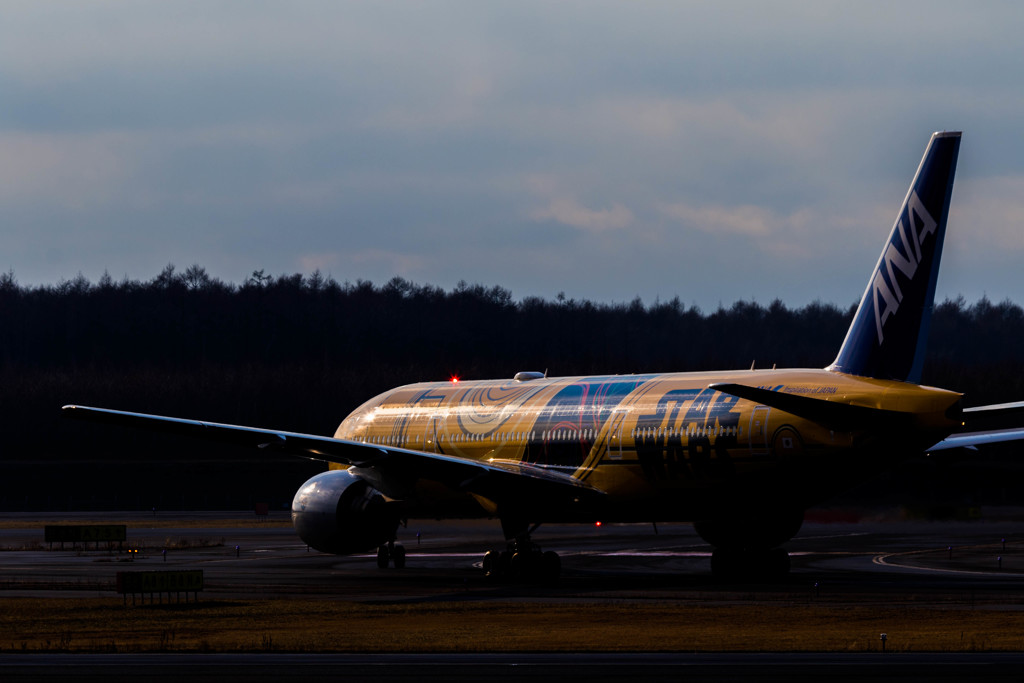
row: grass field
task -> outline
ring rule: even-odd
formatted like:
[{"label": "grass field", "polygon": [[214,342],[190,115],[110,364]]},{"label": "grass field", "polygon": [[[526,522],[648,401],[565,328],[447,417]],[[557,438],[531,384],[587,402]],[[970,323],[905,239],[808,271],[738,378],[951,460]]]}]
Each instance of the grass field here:
[{"label": "grass field", "polygon": [[[752,594],[742,587],[709,593],[671,591],[645,599],[626,593],[600,600],[574,598],[561,591],[544,599],[508,597],[401,601],[368,602],[365,596],[340,599],[228,599],[209,597],[187,604],[124,604],[122,597],[0,597],[0,652],[586,652],[678,652],[761,651],[856,652],[881,650],[880,633],[887,633],[887,651],[1024,651],[1024,600],[1011,585],[995,592],[902,594],[870,587],[869,593],[847,591],[812,597],[805,587]],[[1016,561],[1016,549],[990,544],[958,549],[950,560],[945,549],[915,553],[931,563],[970,569],[991,565],[995,554],[1005,554],[1008,565]],[[125,518],[130,528],[209,528],[289,524],[284,515],[265,523],[244,515],[213,519]],[[41,528],[45,520],[0,520],[0,528]],[[112,523],[108,517],[94,523]]]},{"label": "grass field", "polygon": [[887,633],[887,651],[1015,651],[1024,649],[1024,612],[932,607],[840,607],[825,605],[689,605],[634,602],[608,604],[466,603],[369,604],[321,600],[202,601],[190,604],[122,606],[122,599],[0,598],[0,650],[7,652],[255,652],[365,652],[736,651],[880,651],[880,633]]}]

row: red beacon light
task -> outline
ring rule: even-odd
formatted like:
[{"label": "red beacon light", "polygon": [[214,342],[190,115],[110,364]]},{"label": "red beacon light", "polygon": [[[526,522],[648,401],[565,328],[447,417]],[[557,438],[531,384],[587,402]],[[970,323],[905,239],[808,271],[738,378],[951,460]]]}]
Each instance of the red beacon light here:
[{"label": "red beacon light", "polygon": [[460,378],[456,375],[452,375],[450,378],[450,382],[454,384],[457,384],[460,380]]}]

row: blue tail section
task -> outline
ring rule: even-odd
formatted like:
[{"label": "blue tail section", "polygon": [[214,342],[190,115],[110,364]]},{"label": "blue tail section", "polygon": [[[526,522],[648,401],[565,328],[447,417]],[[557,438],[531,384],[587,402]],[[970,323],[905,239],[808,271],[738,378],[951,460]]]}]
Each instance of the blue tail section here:
[{"label": "blue tail section", "polygon": [[923,362],[960,141],[961,132],[937,132],[932,135],[894,226],[871,277],[837,358],[828,369],[854,375],[919,383]]}]

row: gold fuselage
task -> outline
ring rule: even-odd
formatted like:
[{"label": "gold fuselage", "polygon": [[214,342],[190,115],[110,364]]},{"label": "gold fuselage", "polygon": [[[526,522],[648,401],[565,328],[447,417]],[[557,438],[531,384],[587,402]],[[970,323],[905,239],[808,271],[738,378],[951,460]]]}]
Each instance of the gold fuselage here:
[{"label": "gold fuselage", "polygon": [[[345,419],[335,433],[336,438],[449,455],[477,461],[521,462],[558,470],[607,493],[608,506],[599,513],[625,519],[650,517],[691,519],[712,500],[731,501],[765,493],[794,497],[793,505],[808,506],[873,474],[897,457],[921,452],[953,431],[959,423],[958,393],[901,382],[879,380],[811,369],[544,378],[525,381],[504,380],[421,383],[397,387],[366,402]],[[907,415],[899,430],[867,424],[848,432],[835,432],[807,419],[707,388],[711,383],[736,383],[817,399],[897,412]],[[474,500],[481,515],[493,512],[487,501]]]}]

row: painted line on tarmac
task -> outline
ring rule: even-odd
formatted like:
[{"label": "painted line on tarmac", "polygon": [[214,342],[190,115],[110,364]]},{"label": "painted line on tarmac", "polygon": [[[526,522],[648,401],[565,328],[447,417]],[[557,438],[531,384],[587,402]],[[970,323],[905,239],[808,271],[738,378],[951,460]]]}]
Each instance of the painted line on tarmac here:
[{"label": "painted line on tarmac", "polygon": [[899,569],[924,571],[949,574],[997,577],[1017,577],[1024,576],[1022,573],[1003,570],[973,570],[925,566],[916,564],[901,563],[892,559],[937,552],[933,549],[876,555],[872,560],[873,564]]}]

